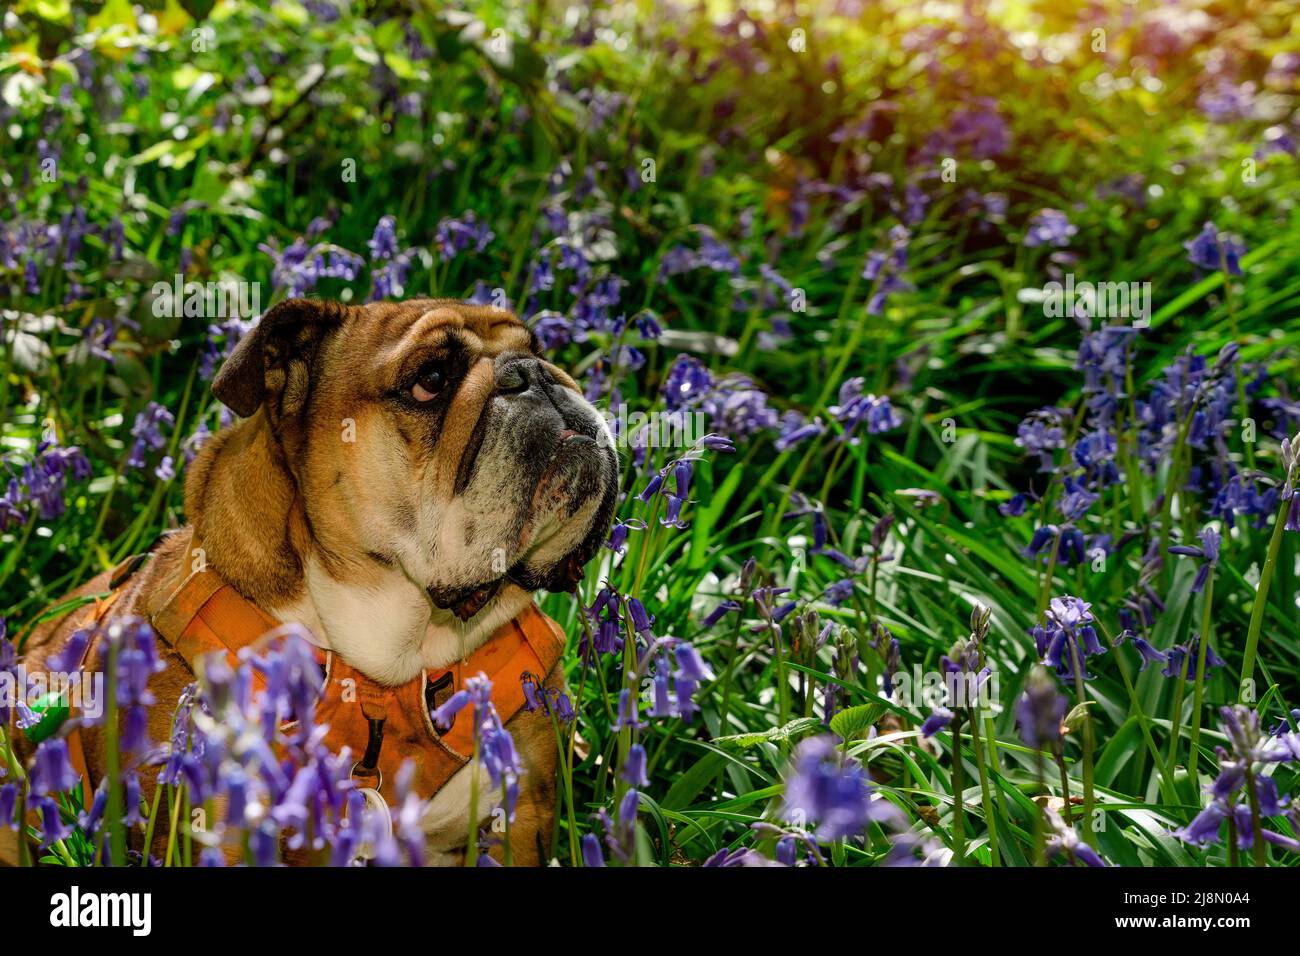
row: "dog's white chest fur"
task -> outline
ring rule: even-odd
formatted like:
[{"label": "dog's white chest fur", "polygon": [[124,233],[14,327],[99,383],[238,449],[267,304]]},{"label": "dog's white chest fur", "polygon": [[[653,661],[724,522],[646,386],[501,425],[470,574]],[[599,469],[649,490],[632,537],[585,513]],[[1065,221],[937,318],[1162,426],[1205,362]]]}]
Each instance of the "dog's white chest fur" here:
[{"label": "dog's white chest fur", "polygon": [[340,655],[353,666],[381,684],[398,685],[414,678],[424,669],[439,670],[468,657],[505,623],[520,615],[532,597],[515,586],[503,587],[499,595],[470,621],[461,624],[451,613],[434,610],[423,593],[398,571],[385,572],[371,585],[350,585],[334,580],[313,560],[306,563],[304,593],[296,603],[268,611],[280,621],[300,623],[311,631],[319,645]]}]

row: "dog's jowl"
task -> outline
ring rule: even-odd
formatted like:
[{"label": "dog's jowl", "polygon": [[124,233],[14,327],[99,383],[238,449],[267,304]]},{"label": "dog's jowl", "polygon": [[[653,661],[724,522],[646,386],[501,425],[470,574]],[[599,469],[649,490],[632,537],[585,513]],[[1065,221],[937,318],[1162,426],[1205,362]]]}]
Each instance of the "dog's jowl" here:
[{"label": "dog's jowl", "polygon": [[[185,507],[190,524],[167,535],[148,555],[89,582],[77,594],[113,596],[36,630],[27,646],[27,668],[39,668],[88,622],[135,614],[154,625],[167,667],[152,680],[151,739],[167,742],[174,705],[209,653],[234,655],[280,625],[299,624],[326,676],[315,713],[330,747],[350,750],[355,781],[375,799],[392,802],[402,762],[411,759],[430,860],[462,861],[469,831],[471,721],[435,722],[434,711],[481,672],[492,681],[492,701],[513,738],[523,766],[510,841],[515,863],[544,862],[553,820],[556,755],[550,717],[525,708],[525,680],[559,686],[564,633],[533,604],[533,591],[571,591],[608,531],[617,493],[618,461],[606,421],[584,398],[568,374],[542,358],[535,336],[509,311],[444,299],[353,306],[295,298],[272,307],[238,345],[213,382],[213,392],[239,419],[206,444],[185,475]],[[103,728],[83,727],[71,750],[92,789],[105,774]],[[479,785],[478,823],[491,820],[501,792]],[[103,649],[90,645],[81,658],[84,671],[103,668]]]}]

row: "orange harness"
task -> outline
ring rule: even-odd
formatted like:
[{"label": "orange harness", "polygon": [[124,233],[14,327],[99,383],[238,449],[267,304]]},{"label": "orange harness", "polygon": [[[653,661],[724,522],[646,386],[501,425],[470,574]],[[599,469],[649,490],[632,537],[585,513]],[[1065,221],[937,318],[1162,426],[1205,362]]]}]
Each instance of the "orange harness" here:
[{"label": "orange harness", "polygon": [[[316,650],[326,676],[316,710],[316,723],[329,726],[324,741],[336,753],[346,746],[357,759],[351,771],[359,786],[377,789],[389,803],[395,802],[394,782],[399,768],[408,757],[415,761],[414,792],[429,799],[470,761],[473,750],[473,726],[468,710],[441,734],[432,721],[431,712],[464,686],[466,678],[485,673],[492,683],[491,700],[504,724],[525,706],[524,677],[529,676],[540,685],[562,654],[566,637],[557,624],[531,603],[519,616],[500,627],[484,644],[466,658],[440,671],[427,670],[404,684],[389,687],[370,678],[330,651]],[[189,573],[151,619],[156,632],[196,674],[198,658],[211,653],[225,653],[232,666],[238,666],[238,652],[281,624],[241,595],[213,571],[203,570]],[[104,618],[121,591],[119,584],[110,596],[93,607],[91,621]]]}]

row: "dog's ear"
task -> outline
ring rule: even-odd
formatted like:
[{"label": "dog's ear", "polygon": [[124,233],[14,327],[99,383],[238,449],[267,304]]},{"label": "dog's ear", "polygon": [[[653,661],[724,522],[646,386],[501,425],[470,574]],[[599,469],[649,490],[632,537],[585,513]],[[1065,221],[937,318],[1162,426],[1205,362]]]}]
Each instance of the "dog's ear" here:
[{"label": "dog's ear", "polygon": [[242,417],[250,417],[265,404],[272,419],[277,420],[300,411],[308,394],[309,376],[321,341],[326,333],[341,324],[347,308],[335,302],[295,298],[280,302],[264,314],[258,325],[242,338],[213,381],[212,392],[221,402]]}]

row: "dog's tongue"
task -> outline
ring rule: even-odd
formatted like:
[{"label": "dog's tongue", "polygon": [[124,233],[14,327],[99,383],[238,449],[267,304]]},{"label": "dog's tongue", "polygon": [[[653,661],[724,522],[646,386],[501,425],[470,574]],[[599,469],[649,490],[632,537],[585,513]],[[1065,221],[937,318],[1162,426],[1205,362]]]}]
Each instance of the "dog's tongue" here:
[{"label": "dog's tongue", "polygon": [[428,588],[427,592],[435,605],[445,610],[450,610],[460,621],[466,621],[479,612],[496,593],[502,582],[498,579],[480,585],[454,590]]}]

